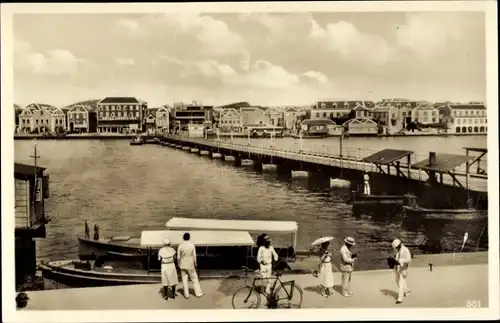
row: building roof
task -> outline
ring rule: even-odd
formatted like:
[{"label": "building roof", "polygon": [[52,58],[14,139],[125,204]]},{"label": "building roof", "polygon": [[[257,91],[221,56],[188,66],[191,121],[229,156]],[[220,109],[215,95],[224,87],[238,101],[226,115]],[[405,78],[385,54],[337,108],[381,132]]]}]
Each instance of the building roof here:
[{"label": "building roof", "polygon": [[14,163],[14,175],[25,176],[34,176],[35,172],[37,171],[39,175],[43,174],[44,170],[46,170],[46,168],[38,166],[36,167],[32,165],[25,164],[19,163]]},{"label": "building roof", "polygon": [[467,109],[486,110],[486,106],[484,104],[476,103],[468,103],[466,104],[449,104],[449,107],[452,109]]},{"label": "building roof", "polygon": [[307,119],[301,122],[302,125],[335,125],[337,124],[333,121],[329,119]]},{"label": "building roof", "polygon": [[139,100],[134,97],[107,97],[98,102],[101,103],[111,104],[115,103],[119,104],[126,103],[133,104],[137,104],[141,103]]},{"label": "building roof", "polygon": [[324,102],[325,108],[326,109],[347,109],[351,110],[353,109],[358,105],[360,105],[365,106],[369,108],[373,106],[374,102],[370,101],[366,101],[360,100],[354,101],[350,100],[352,101],[318,101],[315,108],[322,109],[322,105]]}]

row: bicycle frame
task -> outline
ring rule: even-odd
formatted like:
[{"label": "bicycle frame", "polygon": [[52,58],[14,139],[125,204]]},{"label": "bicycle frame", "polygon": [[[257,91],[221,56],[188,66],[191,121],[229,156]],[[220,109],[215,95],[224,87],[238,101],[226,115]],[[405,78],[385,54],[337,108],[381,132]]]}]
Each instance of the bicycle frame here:
[{"label": "bicycle frame", "polygon": [[[265,278],[257,277],[253,279],[252,286],[253,289],[258,289],[259,286],[256,285],[256,282],[259,281],[271,279],[275,279],[271,287],[271,293],[269,294],[266,292],[261,292],[263,291],[259,292],[264,295],[268,301],[276,296],[275,294],[277,285],[279,281],[279,283],[282,288],[284,284],[283,282],[278,275],[273,278]],[[293,280],[285,282],[287,283],[291,283],[292,287],[290,295],[287,290],[284,288],[283,289],[287,295],[287,299],[290,300],[293,296],[293,288],[295,284],[295,283],[296,282]]]}]

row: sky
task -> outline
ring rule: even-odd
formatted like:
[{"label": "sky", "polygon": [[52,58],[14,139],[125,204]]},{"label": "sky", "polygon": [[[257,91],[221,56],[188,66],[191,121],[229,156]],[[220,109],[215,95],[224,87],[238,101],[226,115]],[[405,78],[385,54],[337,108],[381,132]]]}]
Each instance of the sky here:
[{"label": "sky", "polygon": [[64,106],[83,100],[98,99],[108,96],[133,96],[148,102],[149,106],[197,101],[207,105],[220,105],[243,100],[255,105],[297,105],[310,104],[318,100],[376,100],[395,97],[419,100],[486,101],[485,16],[479,12],[356,12],[305,13],[249,13],[199,14],[195,13],[139,14],[15,14],[14,19],[14,102],[22,106],[35,102]]}]

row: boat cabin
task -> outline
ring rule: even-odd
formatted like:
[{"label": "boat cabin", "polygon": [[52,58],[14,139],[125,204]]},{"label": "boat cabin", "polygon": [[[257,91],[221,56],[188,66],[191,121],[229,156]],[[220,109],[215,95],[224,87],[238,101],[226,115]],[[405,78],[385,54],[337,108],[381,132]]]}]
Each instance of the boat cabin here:
[{"label": "boat cabin", "polygon": [[153,271],[160,269],[160,263],[158,260],[158,251],[163,245],[165,238],[171,240],[171,247],[175,248],[184,241],[183,236],[186,231],[190,233],[190,242],[196,246],[198,267],[205,269],[238,269],[244,266],[248,266],[248,262],[251,257],[252,248],[255,244],[253,239],[249,233],[244,231],[213,231],[193,230],[183,231],[158,230],[154,231],[142,231],[140,241],[141,247],[148,248],[146,270]]},{"label": "boat cabin", "polygon": [[[293,261],[296,255],[298,224],[294,221],[273,221],[251,220],[228,220],[210,219],[190,218],[174,217],[166,223],[167,230],[189,231],[190,230],[212,230],[225,231],[223,236],[229,231],[241,231],[248,232],[252,234],[260,234],[265,233],[269,235],[290,235],[290,244],[283,248],[277,248],[273,239],[273,246],[280,257],[284,258],[288,261]],[[254,248],[253,252],[254,258],[257,252],[257,248]]]}]

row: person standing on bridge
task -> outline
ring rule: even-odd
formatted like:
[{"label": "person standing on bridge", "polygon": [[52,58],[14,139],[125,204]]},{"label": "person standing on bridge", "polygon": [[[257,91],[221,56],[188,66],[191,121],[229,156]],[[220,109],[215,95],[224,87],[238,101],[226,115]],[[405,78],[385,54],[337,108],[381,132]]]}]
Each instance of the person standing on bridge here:
[{"label": "person standing on bridge", "polygon": [[399,239],[395,239],[392,243],[392,247],[396,252],[395,257],[394,257],[397,263],[394,269],[395,271],[395,275],[396,283],[398,287],[398,296],[396,304],[402,303],[404,297],[408,295],[411,291],[408,287],[407,282],[408,268],[411,261],[411,254],[408,248],[402,244],[402,243]]},{"label": "person standing on bridge", "polygon": [[357,258],[355,254],[352,253],[352,248],[355,244],[355,240],[351,237],[347,237],[344,241],[344,245],[340,248],[340,269],[342,276],[342,295],[345,297],[349,297],[353,295],[350,289],[351,277],[353,270],[354,264]]},{"label": "person standing on bridge", "polygon": [[365,172],[363,177],[364,179],[364,195],[370,195],[371,193],[370,181],[368,173]]},{"label": "person standing on bridge", "polygon": [[266,293],[269,294],[271,293],[271,287],[270,289],[271,284],[270,279],[272,275],[272,265],[273,261],[278,261],[278,256],[274,249],[271,245],[270,237],[266,235],[262,237],[262,241],[263,245],[259,247],[257,256],[257,260],[260,265],[260,277],[266,281]]},{"label": "person standing on bridge", "polygon": [[193,283],[194,291],[196,297],[202,297],[204,294],[201,289],[196,269],[197,267],[197,262],[196,249],[194,244],[190,242],[190,233],[184,233],[183,238],[184,241],[178,246],[177,253],[177,257],[181,274],[183,285],[184,296],[187,300],[189,298],[188,275]]}]

